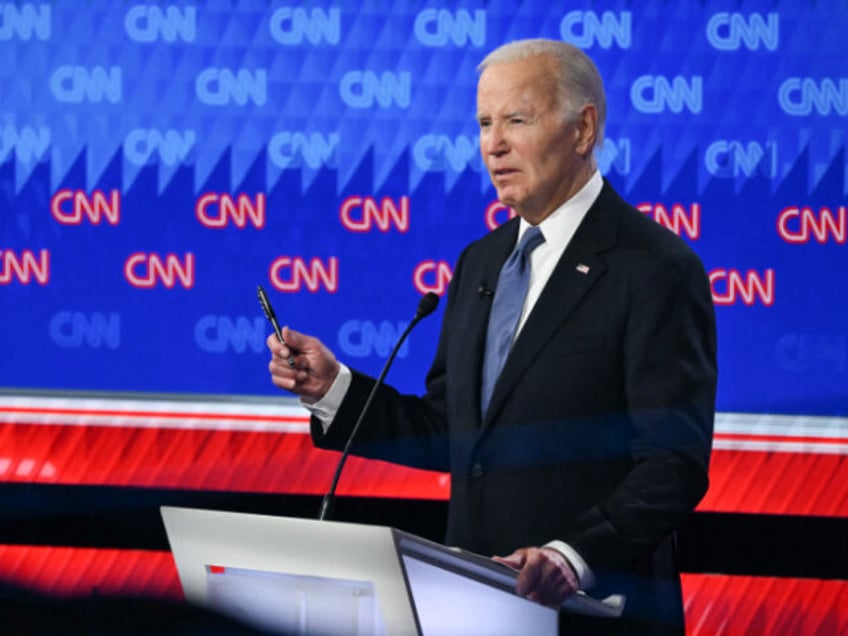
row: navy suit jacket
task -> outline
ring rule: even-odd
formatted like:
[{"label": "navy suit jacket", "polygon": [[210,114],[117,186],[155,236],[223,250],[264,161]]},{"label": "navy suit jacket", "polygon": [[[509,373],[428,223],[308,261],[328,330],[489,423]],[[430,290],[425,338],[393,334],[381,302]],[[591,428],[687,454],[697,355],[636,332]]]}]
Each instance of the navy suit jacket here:
[{"label": "navy suit jacket", "polygon": [[[629,615],[682,626],[679,577],[674,557],[674,531],[706,493],[717,374],[715,325],[709,282],[699,259],[685,242],[624,202],[607,182],[565,251],[513,346],[484,417],[480,411],[481,372],[491,295],[481,291],[495,286],[501,266],[515,245],[519,219],[512,220],[466,248],[458,260],[450,286],[437,353],[427,377],[425,396],[401,395],[389,387],[381,387],[354,446],[355,453],[425,468],[449,471],[452,478],[446,542],[483,554],[510,554],[514,549],[559,539],[575,547],[598,577],[596,593],[625,592]],[[355,371],[352,386],[327,434],[313,421],[313,439],[321,447],[341,448],[374,382]]]}]

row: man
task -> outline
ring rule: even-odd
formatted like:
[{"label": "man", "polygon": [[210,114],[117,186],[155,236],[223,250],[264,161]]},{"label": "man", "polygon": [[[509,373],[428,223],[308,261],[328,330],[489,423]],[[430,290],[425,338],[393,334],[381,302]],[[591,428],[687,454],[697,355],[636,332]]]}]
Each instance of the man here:
[{"label": "man", "polygon": [[[682,633],[683,611],[674,551],[674,531],[706,492],[716,384],[716,339],[710,289],[701,262],[683,241],[622,201],[597,170],[592,152],[602,139],[605,114],[604,86],[592,61],[576,47],[558,41],[529,40],[510,43],[492,52],[482,63],[477,96],[481,152],[500,201],[517,212],[517,217],[466,248],[458,259],[449,291],[439,345],[423,397],[401,395],[389,387],[381,388],[354,447],[355,453],[451,472],[452,486],[446,542],[480,553],[508,555],[498,560],[519,570],[517,591],[531,599],[554,607],[579,588],[601,597],[617,591],[628,596],[624,620],[565,618],[573,632]],[[272,382],[299,395],[313,413],[313,439],[322,447],[341,448],[374,381],[339,364],[328,349],[314,338],[285,329],[286,347],[270,337]],[[527,260],[530,274],[523,300],[504,302],[505,295],[513,286],[507,258]],[[516,332],[500,333],[501,304],[521,308]],[[542,231],[536,247],[509,257],[532,227]],[[501,371],[490,369],[499,338],[508,355]]]}]

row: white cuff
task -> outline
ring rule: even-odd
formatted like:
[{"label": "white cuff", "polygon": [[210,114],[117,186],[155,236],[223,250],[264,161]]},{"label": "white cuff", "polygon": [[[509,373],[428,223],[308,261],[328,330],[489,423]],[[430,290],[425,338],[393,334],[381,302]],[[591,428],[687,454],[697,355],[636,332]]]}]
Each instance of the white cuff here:
[{"label": "white cuff", "polygon": [[574,548],[562,541],[555,540],[547,543],[543,547],[555,549],[559,552],[566,558],[573,568],[580,584],[580,589],[584,590],[592,587],[595,582],[595,577],[585,561]]},{"label": "white cuff", "polygon": [[335,417],[342,402],[350,386],[352,379],[352,373],[346,365],[340,363],[340,370],[328,392],[320,399],[311,403],[307,403],[301,398],[299,403],[321,422],[324,433],[326,433]]}]

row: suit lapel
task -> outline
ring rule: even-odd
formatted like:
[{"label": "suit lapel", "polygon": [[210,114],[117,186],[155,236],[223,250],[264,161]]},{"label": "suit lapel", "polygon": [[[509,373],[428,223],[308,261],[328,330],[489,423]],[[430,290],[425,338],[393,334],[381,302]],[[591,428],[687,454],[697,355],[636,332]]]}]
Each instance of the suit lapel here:
[{"label": "suit lapel", "polygon": [[496,384],[484,422],[484,426],[488,425],[497,414],[517,381],[538,356],[548,341],[579,304],[589,290],[604,273],[606,266],[600,254],[614,246],[617,229],[617,218],[604,203],[609,186],[605,185],[601,195],[589,211],[560,259],[517,339]]}]

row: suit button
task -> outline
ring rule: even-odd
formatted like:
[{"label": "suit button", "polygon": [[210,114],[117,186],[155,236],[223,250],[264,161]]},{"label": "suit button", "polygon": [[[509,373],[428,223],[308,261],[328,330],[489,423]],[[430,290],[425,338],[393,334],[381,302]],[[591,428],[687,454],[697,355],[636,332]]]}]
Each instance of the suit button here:
[{"label": "suit button", "polygon": [[477,462],[472,466],[471,475],[472,477],[477,478],[481,477],[484,472],[483,467],[481,463]]}]

